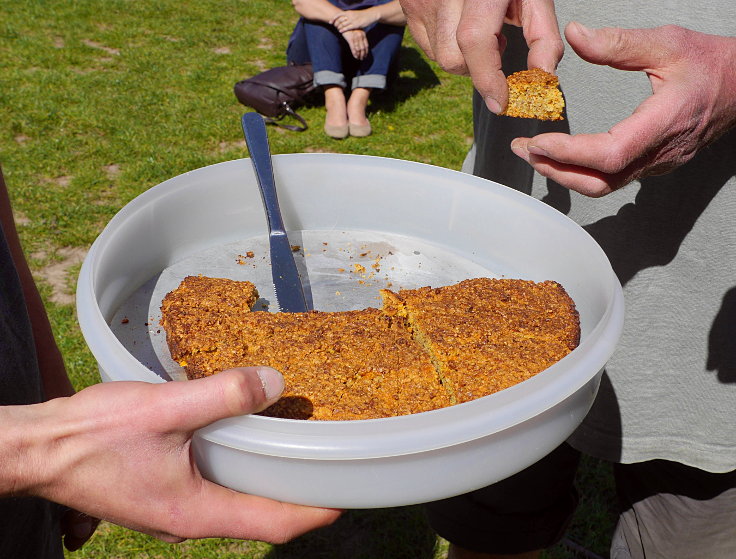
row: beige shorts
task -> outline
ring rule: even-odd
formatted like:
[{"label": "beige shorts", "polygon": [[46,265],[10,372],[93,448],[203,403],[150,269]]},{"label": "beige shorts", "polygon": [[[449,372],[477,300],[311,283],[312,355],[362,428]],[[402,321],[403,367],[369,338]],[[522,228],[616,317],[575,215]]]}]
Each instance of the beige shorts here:
[{"label": "beige shorts", "polygon": [[612,539],[610,559],[717,559],[736,558],[736,472],[716,474],[665,461],[654,461],[638,464],[614,465],[618,493],[623,509]]}]

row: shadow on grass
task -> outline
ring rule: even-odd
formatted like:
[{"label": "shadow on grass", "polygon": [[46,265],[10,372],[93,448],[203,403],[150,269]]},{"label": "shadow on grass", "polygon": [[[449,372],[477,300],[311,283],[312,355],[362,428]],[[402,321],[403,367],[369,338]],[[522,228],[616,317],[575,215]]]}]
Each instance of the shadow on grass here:
[{"label": "shadow on grass", "polygon": [[436,556],[437,537],[429,526],[421,506],[384,509],[348,511],[333,525],[305,535],[290,543],[274,547],[265,557],[269,559],[303,559],[307,556],[311,559],[377,559],[381,558],[402,559],[432,559]]},{"label": "shadow on grass", "polygon": [[389,85],[385,90],[372,95],[368,112],[375,112],[379,111],[392,112],[400,105],[423,90],[437,87],[441,82],[424,57],[415,48],[402,46],[398,56],[398,66],[389,77]]},{"label": "shadow on grass", "polygon": [[[438,538],[429,525],[422,505],[398,508],[348,511],[333,525],[307,534],[287,544],[273,547],[263,559],[432,559],[445,556],[446,542]],[[609,464],[583,455],[576,482],[581,494],[581,499],[571,525],[563,541],[543,553],[543,559],[600,559],[608,555],[611,534],[617,517],[615,502],[615,492]]]}]

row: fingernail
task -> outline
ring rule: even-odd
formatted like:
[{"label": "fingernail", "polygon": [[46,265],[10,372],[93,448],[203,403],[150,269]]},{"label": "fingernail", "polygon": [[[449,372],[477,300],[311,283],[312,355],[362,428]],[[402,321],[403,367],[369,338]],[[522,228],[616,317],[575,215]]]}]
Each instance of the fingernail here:
[{"label": "fingernail", "polygon": [[511,142],[510,147],[513,153],[521,158],[526,160],[528,157],[528,152],[525,145],[523,141],[519,139],[516,139]]},{"label": "fingernail", "polygon": [[522,151],[520,150],[525,150],[524,141],[518,138],[515,138],[511,143],[511,149],[513,150],[517,150]]},{"label": "fingernail", "polygon": [[547,151],[537,146],[532,145],[528,144],[526,148],[529,152],[533,154],[542,156],[549,157],[549,155]]},{"label": "fingernail", "polygon": [[261,381],[264,392],[267,400],[275,400],[280,396],[284,388],[284,383],[283,376],[277,370],[267,367],[258,367],[257,373]]},{"label": "fingernail", "polygon": [[494,98],[490,97],[485,97],[485,103],[489,110],[495,114],[499,114],[502,110],[501,105]]}]

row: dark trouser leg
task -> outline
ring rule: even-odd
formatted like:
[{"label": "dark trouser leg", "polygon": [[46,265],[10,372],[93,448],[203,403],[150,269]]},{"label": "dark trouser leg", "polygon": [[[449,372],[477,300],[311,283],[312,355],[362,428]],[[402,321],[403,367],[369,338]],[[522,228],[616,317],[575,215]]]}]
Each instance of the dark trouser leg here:
[{"label": "dark trouser leg", "polygon": [[578,502],[578,496],[573,484],[580,456],[578,452],[568,445],[563,444],[543,459],[519,473],[498,483],[470,493],[425,505],[432,526],[441,537],[462,548],[478,552],[500,554],[522,553],[548,547],[558,542],[568,526]]},{"label": "dark trouser leg", "polygon": [[320,86],[329,85],[337,85],[343,87],[347,86],[343,64],[344,49],[348,48],[346,42],[335,28],[326,24],[305,20],[304,28],[309,56],[313,67],[315,84]]}]

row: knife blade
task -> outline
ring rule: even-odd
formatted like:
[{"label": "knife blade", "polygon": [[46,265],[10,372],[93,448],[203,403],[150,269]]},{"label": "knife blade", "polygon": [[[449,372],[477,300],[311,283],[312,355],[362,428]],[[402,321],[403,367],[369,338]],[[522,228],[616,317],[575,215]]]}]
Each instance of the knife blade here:
[{"label": "knife blade", "polygon": [[304,312],[308,310],[302,284],[280,210],[278,200],[266,127],[261,115],[255,112],[243,114],[242,123],[246,144],[248,148],[263,202],[268,223],[271,264],[274,289],[279,310],[283,312]]}]

